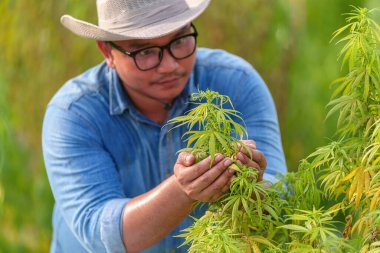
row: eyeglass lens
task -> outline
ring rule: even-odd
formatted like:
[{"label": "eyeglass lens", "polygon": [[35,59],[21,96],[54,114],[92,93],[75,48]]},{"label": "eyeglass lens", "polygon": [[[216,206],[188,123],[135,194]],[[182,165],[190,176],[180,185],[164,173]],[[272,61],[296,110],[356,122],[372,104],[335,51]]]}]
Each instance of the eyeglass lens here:
[{"label": "eyeglass lens", "polygon": [[[170,42],[170,43],[167,47],[172,57],[178,60],[188,57],[194,53],[196,45],[196,39],[194,34],[184,36],[176,39]],[[147,70],[158,66],[161,62],[163,55],[163,47],[151,47],[140,51],[134,55],[134,59],[136,64],[139,69],[143,70]]]}]

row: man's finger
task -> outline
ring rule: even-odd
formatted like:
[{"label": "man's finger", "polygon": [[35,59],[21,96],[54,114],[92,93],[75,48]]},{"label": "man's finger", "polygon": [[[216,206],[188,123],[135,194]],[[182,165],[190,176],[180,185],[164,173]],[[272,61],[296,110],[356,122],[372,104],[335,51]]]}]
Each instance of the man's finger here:
[{"label": "man's finger", "polygon": [[252,140],[244,140],[242,141],[245,146],[241,146],[239,150],[239,151],[244,153],[245,154],[250,157],[252,156],[252,153],[255,149],[256,151],[256,143]]},{"label": "man's finger", "polygon": [[256,142],[253,140],[242,140],[243,143],[251,148],[256,149],[257,147],[256,146]]},{"label": "man's finger", "polygon": [[194,164],[195,160],[195,156],[192,154],[188,152],[181,152],[179,155],[176,163],[185,166],[190,166]]},{"label": "man's finger", "polygon": [[[261,165],[255,161],[254,161],[249,158],[244,154],[241,152],[240,152],[237,154],[238,162],[245,165],[246,166],[257,169],[259,173],[258,178],[257,180],[260,181],[263,179],[263,175],[265,170],[266,165],[266,161],[265,164],[261,164]],[[263,166],[265,167],[262,167]]]},{"label": "man's finger", "polygon": [[258,163],[261,169],[265,169],[267,165],[266,159],[263,153],[260,151],[256,149],[255,151],[254,149],[252,156],[252,160],[257,163]]},{"label": "man's finger", "polygon": [[196,187],[202,190],[203,190],[207,188],[212,184],[220,177],[221,177],[228,168],[231,165],[232,161],[230,158],[226,158],[221,161],[217,163],[210,169],[195,179],[192,183],[193,184],[198,186]]},{"label": "man's finger", "polygon": [[[228,190],[230,183],[230,181],[233,176],[234,172],[229,170],[228,169],[228,164],[232,161],[228,158],[219,163],[224,165],[219,167],[221,168],[214,168],[219,170],[220,174],[218,176],[215,172],[210,178],[211,183],[207,184],[205,188],[200,192],[199,196],[201,199],[205,199],[209,201],[213,201],[216,200],[215,197],[218,198]],[[203,180],[199,180],[203,183],[208,183]],[[215,179],[211,177],[216,176]]]},{"label": "man's finger", "polygon": [[[255,141],[251,140],[242,140],[242,143],[252,150],[257,149],[257,146]],[[243,146],[242,149],[244,149]]]},{"label": "man's finger", "polygon": [[[207,172],[210,168],[211,161],[211,157],[210,156],[206,158],[197,163],[191,165],[191,166],[180,169],[178,173],[178,176],[186,179],[185,182],[190,182],[198,178]],[[224,157],[224,156],[220,154],[216,154],[214,158],[213,165],[218,164]]]},{"label": "man's finger", "polygon": [[264,170],[266,167],[266,161],[264,156],[263,153],[257,150],[254,151],[252,155],[252,159],[248,156],[242,152],[239,152],[236,157],[242,164],[262,170]]}]

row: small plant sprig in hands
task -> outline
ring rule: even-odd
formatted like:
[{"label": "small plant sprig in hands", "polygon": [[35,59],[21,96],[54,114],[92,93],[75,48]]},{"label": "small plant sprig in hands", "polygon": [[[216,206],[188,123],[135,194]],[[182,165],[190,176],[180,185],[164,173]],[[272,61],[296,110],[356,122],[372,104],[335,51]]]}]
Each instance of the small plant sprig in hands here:
[{"label": "small plant sprig in hands", "polygon": [[276,232],[275,228],[279,223],[278,213],[282,202],[273,188],[267,186],[267,182],[259,180],[260,172],[256,169],[242,165],[235,159],[235,155],[242,149],[252,157],[252,150],[241,140],[248,135],[244,126],[236,121],[243,121],[238,111],[235,110],[229,97],[210,90],[207,90],[192,94],[192,99],[196,107],[190,110],[186,115],[177,117],[167,123],[176,125],[175,127],[186,125],[189,130],[182,135],[187,144],[187,148],[180,150],[193,153],[198,161],[211,155],[211,166],[217,152],[232,159],[234,163],[229,167],[236,170],[235,178],[231,184],[229,192],[208,206],[208,210],[204,216],[196,220],[192,226],[184,230],[180,237],[185,237],[185,244],[191,244],[188,252],[259,252],[259,246],[263,245],[274,249],[276,248],[264,235],[273,237]]},{"label": "small plant sprig in hands", "polygon": [[[196,155],[198,161],[208,155],[210,155],[213,161],[216,153],[218,152],[230,157],[236,154],[239,146],[241,146],[251,155],[251,150],[240,140],[247,135],[245,128],[240,124],[234,121],[234,118],[242,120],[237,111],[232,107],[232,103],[229,98],[211,90],[207,90],[192,94],[192,100],[196,107],[189,111],[188,111],[186,115],[180,116],[170,120],[168,124],[176,124],[175,128],[186,125],[189,130],[183,135],[185,141],[187,141],[187,148],[180,150],[181,151],[188,151]],[[229,105],[233,108],[223,108]],[[233,135],[238,137],[233,137]]]}]

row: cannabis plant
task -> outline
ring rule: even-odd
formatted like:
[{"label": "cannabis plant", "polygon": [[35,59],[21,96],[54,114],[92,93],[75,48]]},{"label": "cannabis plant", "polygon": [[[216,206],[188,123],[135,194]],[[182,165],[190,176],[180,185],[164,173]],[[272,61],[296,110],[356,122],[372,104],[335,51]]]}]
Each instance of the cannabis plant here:
[{"label": "cannabis plant", "polygon": [[[320,252],[380,253],[380,53],[379,49],[380,27],[371,17],[376,10],[353,7],[346,20],[348,24],[336,31],[332,39],[344,44],[339,57],[347,74],[333,82],[334,90],[327,117],[339,112],[336,133],[333,140],[327,145],[318,149],[301,162],[297,171],[279,177],[279,181],[268,186],[265,181],[258,181],[259,171],[243,166],[235,160],[231,168],[236,169],[236,177],[231,184],[229,192],[216,201],[208,205],[208,211],[190,227],[184,230],[181,235],[190,246],[189,252],[247,252],[260,253],[289,252],[293,253]],[[243,122],[243,116],[236,111],[228,97],[213,91],[207,90],[193,94],[193,100],[196,106],[185,115],[171,120],[169,124],[186,125],[189,129],[183,136],[187,144],[186,151],[194,153],[198,160],[208,156],[213,159],[217,152],[234,159],[235,154],[242,148],[251,153],[241,140],[248,135],[243,125],[236,122]]]},{"label": "cannabis plant", "polygon": [[[378,24],[370,17],[375,11],[364,8],[353,7],[346,20],[348,24],[334,32],[332,40],[336,40],[341,36],[337,43],[345,43],[338,58],[342,61],[342,69],[346,69],[347,74],[333,82],[334,90],[327,117],[338,112],[337,128],[335,139],[327,145],[318,149],[301,162],[299,169],[293,176],[289,175],[285,176],[284,184],[293,192],[287,195],[290,206],[297,208],[296,214],[288,215],[287,221],[289,224],[282,226],[291,232],[291,237],[288,243],[288,252],[380,252],[379,231],[380,187],[380,54],[379,50],[380,32]],[[308,181],[308,191],[302,191],[298,184],[304,185]],[[287,180],[292,177],[296,178],[303,182]],[[332,220],[343,221],[342,225]]]}]

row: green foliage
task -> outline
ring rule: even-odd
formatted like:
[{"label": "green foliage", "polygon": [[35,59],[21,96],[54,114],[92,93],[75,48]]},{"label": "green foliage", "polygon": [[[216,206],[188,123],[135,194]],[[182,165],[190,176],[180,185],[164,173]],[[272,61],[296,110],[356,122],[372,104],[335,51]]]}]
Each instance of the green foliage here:
[{"label": "green foliage", "polygon": [[[348,24],[337,30],[333,36],[334,40],[346,33],[346,35],[336,43],[345,43],[339,55],[343,66],[348,70],[346,76],[339,78],[333,83],[334,91],[331,102],[327,105],[330,109],[327,118],[339,111],[337,123],[336,140],[325,146],[319,148],[307,157],[308,171],[314,174],[316,181],[315,185],[319,187],[331,204],[329,210],[317,209],[322,216],[326,216],[328,220],[339,213],[345,216],[344,228],[340,239],[336,236],[340,234],[336,227],[318,222],[325,232],[330,229],[328,241],[338,241],[339,249],[356,252],[375,252],[379,250],[378,240],[380,239],[378,231],[380,227],[378,223],[380,188],[379,144],[380,90],[379,82],[380,78],[380,53],[379,49],[380,35],[379,25],[371,17],[376,10],[354,7],[346,19]],[[322,235],[310,234],[311,230],[305,231],[306,226],[296,232],[302,233],[302,241],[298,238],[295,246],[296,250],[311,246],[309,234],[323,239]],[[319,247],[327,252],[337,252],[338,248],[334,244],[326,245],[319,243]],[[302,162],[296,175],[302,173],[304,164]],[[294,230],[293,225],[285,225],[287,229]],[[305,208],[302,212],[309,213],[310,208]],[[294,216],[290,216],[290,219],[294,225]],[[297,189],[291,188],[294,192],[297,197]],[[293,207],[299,208],[301,204]],[[319,202],[314,202],[318,206]],[[317,244],[313,248],[317,248]]]},{"label": "green foliage", "polygon": [[5,157],[5,146],[7,135],[6,116],[4,108],[5,108],[5,101],[6,101],[4,97],[5,92],[4,88],[6,87],[3,84],[2,86],[3,80],[0,79],[0,215],[2,214],[4,202],[4,194],[3,183],[1,179],[3,178],[4,160],[5,160],[4,155]]},{"label": "green foliage", "polygon": [[[355,252],[375,252],[379,250],[378,240],[380,239],[378,232],[380,228],[378,223],[380,188],[379,144],[380,90],[380,52],[379,48],[380,36],[379,25],[371,17],[376,10],[353,7],[353,11],[349,13],[346,19],[348,24],[337,30],[333,36],[333,41],[344,34],[349,33],[336,43],[345,43],[339,56],[342,62],[342,68],[346,67],[348,73],[343,77],[337,79],[333,84],[335,88],[332,99],[328,106],[330,110],[327,117],[339,111],[336,135],[338,140],[319,148],[307,158],[311,161],[309,171],[315,174],[325,197],[333,203],[328,210],[320,214],[329,216],[341,213],[346,217],[342,237],[346,241],[344,245],[338,244],[340,249],[353,246]],[[329,233],[329,240],[338,240],[336,228],[323,225],[324,230],[331,227],[333,234]],[[302,240],[311,232],[300,230],[303,235]],[[332,249],[333,244],[320,247],[326,250]],[[296,249],[303,248],[297,244]],[[310,238],[309,242],[304,244],[310,246]],[[294,215],[289,217],[294,220]]]},{"label": "green foliage", "polygon": [[[380,203],[379,199],[380,191],[379,183],[380,167],[380,148],[379,130],[380,106],[380,51],[379,47],[380,37],[380,27],[370,16],[375,10],[353,7],[353,11],[348,14],[347,20],[348,24],[335,32],[333,39],[345,32],[349,33],[337,42],[345,44],[340,54],[342,65],[347,67],[348,71],[347,75],[334,82],[335,88],[332,101],[327,105],[331,107],[328,116],[339,110],[337,135],[341,138],[338,143],[334,143],[322,148],[309,156],[313,159],[313,167],[321,172],[325,191],[338,198],[342,201],[333,207],[334,211],[342,210],[349,218],[346,226],[348,238],[358,236],[366,239],[361,244],[361,251],[375,248],[379,249],[375,242],[380,239],[377,231],[379,227],[374,220],[379,211]],[[353,226],[351,231],[351,222]]]},{"label": "green foliage", "polygon": [[[51,222],[53,199],[46,175],[42,159],[41,138],[42,119],[47,103],[55,91],[69,78],[79,73],[100,60],[102,55],[95,53],[96,47],[93,41],[82,40],[70,34],[59,24],[59,18],[71,6],[78,16],[89,16],[89,20],[95,20],[90,14],[95,12],[94,1],[49,1],[41,2],[21,0],[14,1],[2,0],[0,4],[0,12],[2,16],[0,23],[0,46],[3,50],[0,54],[0,155],[1,159],[0,174],[0,198],[2,202],[0,214],[0,252],[24,253],[29,252],[48,252],[51,238]],[[93,45],[94,49],[89,49],[89,45]]]},{"label": "green foliage", "polygon": [[345,252],[343,248],[344,241],[339,237],[339,232],[335,227],[336,220],[334,222],[331,212],[326,212],[321,209],[317,209],[313,208],[312,210],[295,210],[296,213],[287,216],[287,222],[292,224],[281,226],[291,231],[291,236],[292,240],[289,244],[289,252],[293,253],[298,252],[315,252],[317,248],[322,252],[330,252],[330,249],[334,249],[334,252]]},{"label": "green foliage", "polygon": [[[276,188],[281,192],[283,196],[288,202],[288,207],[297,207],[303,210],[310,210],[315,207],[319,207],[321,203],[323,193],[318,186],[317,178],[313,170],[311,170],[311,164],[305,159],[300,162],[297,172],[290,172],[285,175],[279,183],[277,183]],[[290,193],[287,189],[293,189]]]}]

